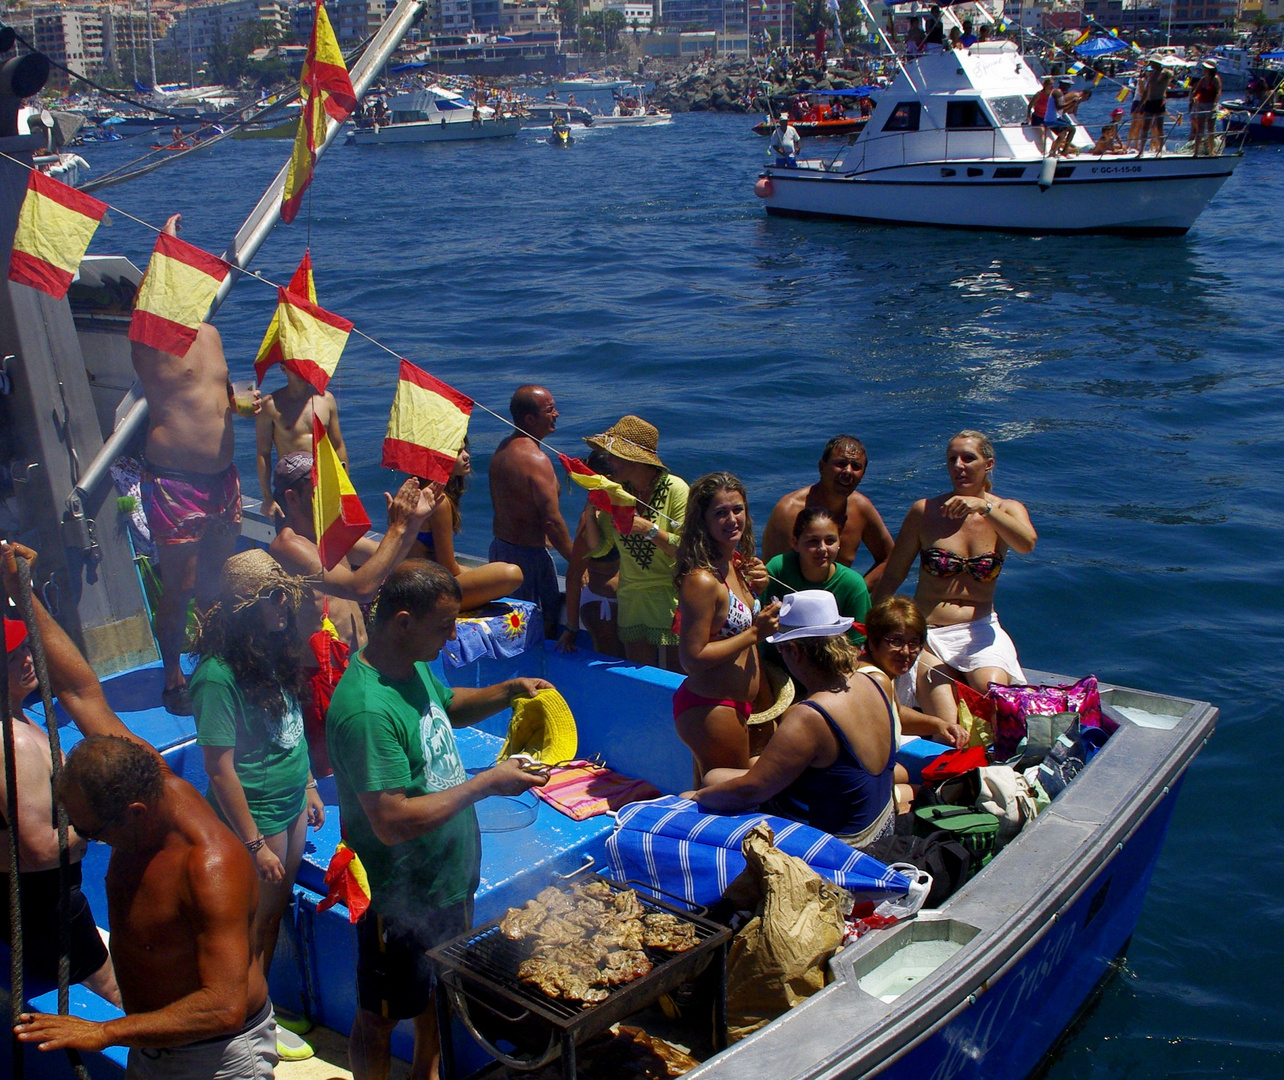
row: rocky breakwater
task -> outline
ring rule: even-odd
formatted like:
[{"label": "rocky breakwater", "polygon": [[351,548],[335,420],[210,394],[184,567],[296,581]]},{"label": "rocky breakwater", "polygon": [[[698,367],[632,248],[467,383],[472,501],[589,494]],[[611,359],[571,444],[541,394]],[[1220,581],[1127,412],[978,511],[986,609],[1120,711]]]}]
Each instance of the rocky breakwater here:
[{"label": "rocky breakwater", "polygon": [[824,72],[813,70],[788,76],[774,69],[769,71],[764,61],[728,58],[715,61],[694,62],[675,73],[658,78],[648,100],[652,103],[676,112],[703,111],[744,113],[766,111],[766,98],[783,98],[792,94],[848,88],[863,85],[867,81],[860,72],[840,67],[831,68]]}]

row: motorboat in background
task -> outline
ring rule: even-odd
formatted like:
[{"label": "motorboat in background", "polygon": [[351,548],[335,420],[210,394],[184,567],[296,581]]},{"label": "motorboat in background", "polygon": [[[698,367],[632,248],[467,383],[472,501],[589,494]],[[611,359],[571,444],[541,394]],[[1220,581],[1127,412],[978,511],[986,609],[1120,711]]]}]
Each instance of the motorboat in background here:
[{"label": "motorboat in background", "polygon": [[623,88],[615,92],[616,103],[611,113],[599,115],[595,114],[593,118],[594,125],[617,126],[652,126],[670,123],[673,117],[669,111],[647,104],[643,88],[636,84],[625,84]]},{"label": "motorboat in background", "polygon": [[[870,115],[859,112],[852,116],[826,102],[812,102],[800,118],[790,118],[790,124],[801,137],[838,137],[857,133],[865,127]],[[879,87],[866,86],[852,89],[809,92],[808,96],[841,99],[868,99],[880,91]],[[751,128],[757,135],[770,136],[776,125],[777,117],[770,117]]]},{"label": "motorboat in background", "polygon": [[1189,150],[1098,155],[1091,154],[1094,139],[1080,126],[1071,141],[1076,155],[1059,158],[1048,155],[1039,138],[1045,131],[1026,123],[1029,99],[1040,91],[1040,82],[1013,42],[996,41],[906,59],[861,135],[830,160],[815,158],[766,166],[754,188],[770,214],[843,218],[867,221],[1036,233],[1107,233],[1176,236],[1186,232],[1241,160],[1241,153],[1196,158]]},{"label": "motorboat in background", "polygon": [[521,117],[514,113],[502,114],[490,106],[472,104],[460,94],[434,83],[396,94],[389,103],[387,123],[381,123],[377,117],[364,115],[348,140],[360,146],[399,143],[421,143],[470,140],[515,136],[521,127]]}]

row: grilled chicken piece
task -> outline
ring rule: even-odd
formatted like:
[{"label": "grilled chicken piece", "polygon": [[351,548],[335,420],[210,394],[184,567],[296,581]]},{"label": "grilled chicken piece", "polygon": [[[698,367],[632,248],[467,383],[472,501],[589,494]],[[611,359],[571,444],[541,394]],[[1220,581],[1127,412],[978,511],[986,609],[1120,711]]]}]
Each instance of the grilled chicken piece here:
[{"label": "grilled chicken piece", "polygon": [[645,944],[645,930],[642,922],[638,919],[621,919],[621,920],[606,924],[595,936],[595,940],[610,948],[632,951],[641,950]]},{"label": "grilled chicken piece", "polygon": [[628,889],[616,893],[612,899],[614,910],[620,916],[627,919],[637,919],[643,916],[644,910],[635,891]]},{"label": "grilled chicken piece", "polygon": [[576,907],[576,899],[573,895],[553,886],[548,886],[537,894],[536,900],[547,908],[550,914],[563,915]]},{"label": "grilled chicken piece", "polygon": [[621,950],[610,951],[603,960],[601,977],[607,986],[612,987],[624,984],[648,974],[654,966],[641,950]]},{"label": "grilled chicken piece", "polygon": [[522,908],[509,909],[500,924],[501,933],[510,940],[519,941],[534,934],[548,914],[547,908],[537,900],[531,900]]},{"label": "grilled chicken piece", "polygon": [[664,951],[673,953],[685,951],[696,946],[698,942],[695,927],[666,912],[648,912],[643,917],[646,946]]},{"label": "grilled chicken piece", "polygon": [[540,925],[537,932],[537,948],[570,945],[579,941],[585,936],[584,928],[557,915],[549,915]]},{"label": "grilled chicken piece", "polygon": [[606,881],[597,879],[576,887],[577,891],[583,896],[605,902],[609,902],[613,899],[614,891]]},{"label": "grilled chicken piece", "polygon": [[[519,964],[517,975],[519,980],[533,986],[550,998],[593,1004],[605,1000],[609,994],[605,988],[595,985],[591,977],[578,971],[566,964],[547,956],[535,956]],[[596,976],[595,968],[592,976]]]}]

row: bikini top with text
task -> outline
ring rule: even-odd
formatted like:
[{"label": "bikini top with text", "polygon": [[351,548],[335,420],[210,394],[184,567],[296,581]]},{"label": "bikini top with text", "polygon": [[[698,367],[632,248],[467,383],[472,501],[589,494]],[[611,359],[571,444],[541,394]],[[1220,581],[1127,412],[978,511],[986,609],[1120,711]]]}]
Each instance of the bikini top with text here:
[{"label": "bikini top with text", "polygon": [[758,605],[751,609],[728,587],[729,599],[727,616],[722,626],[716,634],[716,638],[725,639],[733,637],[751,627]]},{"label": "bikini top with text", "polygon": [[966,558],[954,552],[935,547],[922,549],[920,556],[920,567],[930,575],[943,578],[956,576],[961,573],[966,572],[976,580],[982,582],[994,581],[1000,573],[1005,556],[997,550]]}]

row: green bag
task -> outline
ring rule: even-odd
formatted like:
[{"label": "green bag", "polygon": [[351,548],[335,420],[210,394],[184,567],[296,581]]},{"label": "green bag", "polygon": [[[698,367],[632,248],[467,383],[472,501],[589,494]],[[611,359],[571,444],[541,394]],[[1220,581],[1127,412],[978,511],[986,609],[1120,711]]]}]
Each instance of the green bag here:
[{"label": "green bag", "polygon": [[918,808],[914,812],[914,834],[923,838],[940,831],[962,845],[972,857],[971,873],[975,873],[992,859],[999,846],[999,820],[995,815],[964,806],[936,805]]}]

